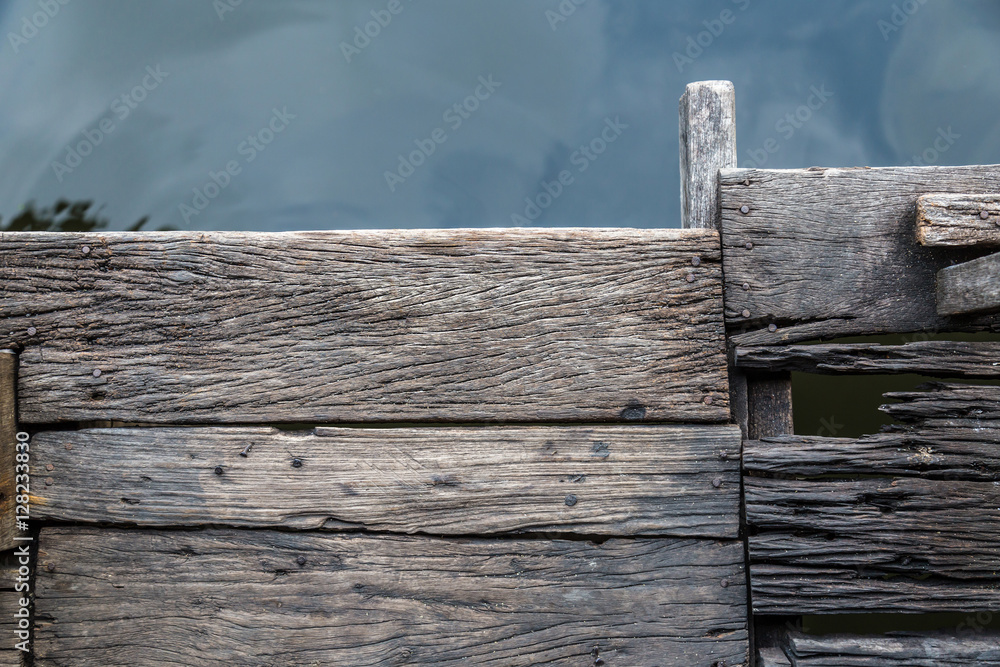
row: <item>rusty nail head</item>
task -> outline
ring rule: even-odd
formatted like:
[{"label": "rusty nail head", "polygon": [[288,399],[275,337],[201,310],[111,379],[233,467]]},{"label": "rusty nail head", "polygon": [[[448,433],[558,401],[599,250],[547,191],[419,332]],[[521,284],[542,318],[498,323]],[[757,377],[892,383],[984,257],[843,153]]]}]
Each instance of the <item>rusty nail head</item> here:
[{"label": "rusty nail head", "polygon": [[722,460],[728,460],[729,456],[728,452],[724,451],[720,453],[719,458]]},{"label": "rusty nail head", "polygon": [[745,205],[741,206],[740,211],[743,215],[748,215],[750,211],[750,207],[748,205]]},{"label": "rusty nail head", "polygon": [[747,242],[744,247],[748,250],[752,250],[754,246],[755,245],[751,242]]},{"label": "rusty nail head", "polygon": [[577,496],[570,494],[565,497],[565,504],[570,507],[574,506],[578,501]]},{"label": "rusty nail head", "polygon": [[101,377],[102,373],[103,372],[99,369],[95,369],[92,373],[93,377],[97,378]]},{"label": "rusty nail head", "polygon": [[72,443],[66,443],[64,446],[67,451],[69,451],[73,449],[73,447]]},{"label": "rusty nail head", "polygon": [[44,481],[47,486],[51,486],[54,482],[54,479],[51,477],[47,477]]},{"label": "rusty nail head", "polygon": [[81,249],[82,254],[86,255],[90,253],[91,252],[91,248],[90,247],[85,245]]},{"label": "rusty nail head", "polygon": [[46,464],[45,469],[50,472],[54,470],[54,465],[50,463],[48,464]]},{"label": "rusty nail head", "polygon": [[989,213],[988,211],[984,209],[985,210],[981,210],[980,215],[981,219],[986,220],[989,218]]},{"label": "rusty nail head", "polygon": [[751,312],[747,309],[744,309],[741,314],[744,318],[748,318],[751,316]]},{"label": "rusty nail head", "polygon": [[745,282],[742,286],[745,291],[749,291],[751,288],[750,284]]},{"label": "rusty nail head", "polygon": [[224,474],[224,470],[222,466],[216,466],[214,470],[215,474],[219,476],[223,475]]},{"label": "rusty nail head", "polygon": [[37,332],[36,328],[30,325],[27,329],[27,334],[30,336],[34,336]]},{"label": "rusty nail head", "polygon": [[695,280],[695,276],[693,273],[689,273],[688,275],[687,273],[686,279],[688,283],[693,283]]},{"label": "rusty nail head", "polygon": [[696,256],[696,257],[692,258],[691,262],[693,266],[698,267],[701,263],[701,258]]},{"label": "rusty nail head", "polygon": [[744,186],[750,186],[751,182],[750,179],[745,179],[744,183],[743,181]]},{"label": "rusty nail head", "polygon": [[727,579],[723,579],[721,582],[721,587],[726,588],[730,585],[728,580]]},{"label": "rusty nail head", "polygon": [[719,488],[723,485],[723,481],[721,477],[717,477],[712,480],[712,486],[715,488]]},{"label": "rusty nail head", "polygon": [[298,458],[294,458],[291,463],[292,467],[296,468],[300,468],[303,464],[302,460]]},{"label": "rusty nail head", "polygon": [[307,560],[305,556],[301,555],[297,557],[296,561],[299,566],[303,566],[306,564]]},{"label": "rusty nail head", "polygon": [[51,562],[46,563],[46,568],[49,572],[53,572],[55,569],[55,564]]},{"label": "rusty nail head", "polygon": [[254,443],[250,443],[245,446],[245,448],[238,454],[242,457],[247,458],[250,451]]},{"label": "rusty nail head", "polygon": [[772,323],[768,325],[768,330],[773,333],[777,331],[778,328],[776,324]]},{"label": "rusty nail head", "polygon": [[708,396],[704,397],[703,402],[707,405],[711,405],[713,402],[713,397],[711,396]]}]

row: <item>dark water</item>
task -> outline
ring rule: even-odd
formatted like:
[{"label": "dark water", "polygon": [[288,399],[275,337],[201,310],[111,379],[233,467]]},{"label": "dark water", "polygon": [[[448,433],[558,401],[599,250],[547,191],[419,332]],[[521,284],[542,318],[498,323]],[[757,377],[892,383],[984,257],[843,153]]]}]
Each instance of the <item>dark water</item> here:
[{"label": "dark water", "polygon": [[[863,2],[780,0],[371,0],[169,0],[0,0],[0,213],[7,222],[29,203],[49,207],[59,200],[91,201],[111,229],[123,229],[149,215],[147,228],[277,230],[327,228],[499,226],[513,225],[678,226],[677,101],[689,81],[722,78],[737,84],[739,164],[773,167],[993,163],[1000,160],[1000,3],[993,0],[874,0]],[[614,139],[600,155],[579,150],[603,134]],[[552,204],[536,210],[524,200],[554,193]],[[557,183],[564,170],[573,180]]]}]

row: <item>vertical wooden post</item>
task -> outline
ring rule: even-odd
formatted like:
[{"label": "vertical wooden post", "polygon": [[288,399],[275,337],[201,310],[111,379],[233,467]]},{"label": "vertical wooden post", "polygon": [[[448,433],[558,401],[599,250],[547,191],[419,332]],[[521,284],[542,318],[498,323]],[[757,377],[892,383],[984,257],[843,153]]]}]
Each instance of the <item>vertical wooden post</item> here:
[{"label": "vertical wooden post", "polygon": [[749,377],[747,384],[748,416],[747,434],[749,439],[754,440],[766,437],[789,434],[793,433],[791,378],[789,372],[771,375]]},{"label": "vertical wooden post", "polygon": [[721,168],[737,167],[735,116],[735,93],[733,83],[726,81],[707,81],[689,84],[680,101],[680,158],[682,227],[718,229],[720,220],[718,200],[718,173]]},{"label": "vertical wooden post", "polygon": [[15,547],[15,463],[17,424],[16,397],[17,369],[17,354],[10,350],[0,350],[0,550],[6,550]]}]

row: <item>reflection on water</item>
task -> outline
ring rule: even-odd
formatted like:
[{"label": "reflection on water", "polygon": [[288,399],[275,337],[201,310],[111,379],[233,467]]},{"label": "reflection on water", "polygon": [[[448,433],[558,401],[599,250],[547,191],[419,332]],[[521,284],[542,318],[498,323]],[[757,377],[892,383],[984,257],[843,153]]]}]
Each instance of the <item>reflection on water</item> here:
[{"label": "reflection on water", "polygon": [[[88,201],[71,202],[59,199],[52,207],[44,207],[36,210],[33,202],[29,202],[20,213],[5,224],[0,218],[0,232],[39,232],[43,231],[62,232],[91,232],[108,229],[110,220],[98,216],[101,211],[91,211],[94,202]],[[149,220],[148,215],[125,229],[129,231],[141,231]]]},{"label": "reflection on water", "polygon": [[[937,0],[900,15],[897,0],[809,3],[792,0],[589,0],[580,4],[548,0],[404,0],[400,5],[359,0],[210,3],[199,0],[92,0],[61,4],[57,13],[34,26],[38,0],[0,0],[0,179],[0,214],[10,218],[27,202],[95,201],[116,230],[147,214],[153,225],[192,229],[287,230],[309,228],[429,227],[537,225],[678,226],[677,101],[689,81],[722,78],[737,84],[739,163],[770,168],[906,164],[929,154],[937,164],[1000,163],[1000,39],[1000,4],[992,0]],[[630,128],[579,172],[574,162],[599,136],[609,118]],[[945,152],[933,148],[941,133],[954,138]],[[574,182],[550,195],[567,170]],[[809,106],[815,90],[824,91],[824,104]],[[497,82],[485,96],[482,80]]]}]

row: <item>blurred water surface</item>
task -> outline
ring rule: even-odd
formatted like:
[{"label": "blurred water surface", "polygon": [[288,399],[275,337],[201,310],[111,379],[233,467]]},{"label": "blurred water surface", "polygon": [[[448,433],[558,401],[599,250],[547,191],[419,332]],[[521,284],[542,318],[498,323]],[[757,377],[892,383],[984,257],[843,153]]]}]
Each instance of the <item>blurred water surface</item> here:
[{"label": "blurred water surface", "polygon": [[999,163],[1000,151],[1000,3],[990,0],[892,0],[805,2],[791,0],[312,0],[0,0],[0,215],[8,222],[32,202],[41,209],[62,200],[91,202],[112,229],[124,229],[149,216],[146,228],[269,230],[536,225],[679,227],[677,101],[689,81],[729,78],[737,85],[739,165],[776,167]]}]

